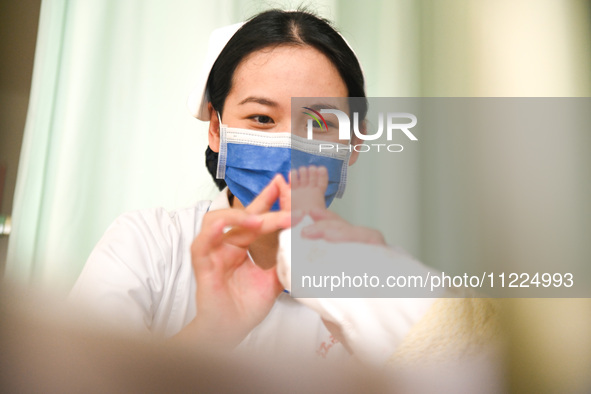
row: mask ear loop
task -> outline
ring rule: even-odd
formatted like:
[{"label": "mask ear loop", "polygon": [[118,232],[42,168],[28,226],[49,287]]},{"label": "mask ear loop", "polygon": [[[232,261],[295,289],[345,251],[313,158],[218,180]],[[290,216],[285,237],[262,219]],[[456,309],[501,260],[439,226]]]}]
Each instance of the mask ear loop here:
[{"label": "mask ear loop", "polygon": [[227,147],[226,132],[227,126],[223,125],[220,114],[216,111],[217,116],[219,121],[220,146],[218,156],[218,162],[216,176],[217,179],[224,179],[225,177],[226,162],[227,156]]},{"label": "mask ear loop", "polygon": [[[220,148],[218,154],[218,160],[216,176],[217,179],[225,179],[225,174],[227,155],[227,138],[226,136],[227,126],[222,124],[221,115],[216,110],[216,114],[218,118],[220,131]],[[232,207],[234,196],[228,188],[228,201]]]}]

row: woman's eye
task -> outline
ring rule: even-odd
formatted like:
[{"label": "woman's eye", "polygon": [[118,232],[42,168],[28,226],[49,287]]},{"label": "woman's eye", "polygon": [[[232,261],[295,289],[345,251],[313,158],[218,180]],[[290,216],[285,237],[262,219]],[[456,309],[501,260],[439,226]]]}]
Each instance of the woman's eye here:
[{"label": "woman's eye", "polygon": [[254,120],[258,123],[263,124],[270,124],[274,123],[272,118],[268,117],[270,116],[262,115],[255,115],[250,118]]},{"label": "woman's eye", "polygon": [[338,129],[338,126],[337,126],[333,123],[329,121],[327,121],[326,124],[322,123],[314,122],[312,123],[314,129],[318,129],[319,132],[328,132],[327,127],[330,129]]}]

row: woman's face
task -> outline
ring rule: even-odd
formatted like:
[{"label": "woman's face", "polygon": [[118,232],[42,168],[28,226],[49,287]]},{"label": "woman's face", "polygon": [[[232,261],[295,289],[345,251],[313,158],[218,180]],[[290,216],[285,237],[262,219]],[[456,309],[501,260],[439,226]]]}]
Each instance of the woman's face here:
[{"label": "woman's face", "polygon": [[[231,89],[225,101],[222,121],[230,127],[272,132],[291,132],[291,97],[347,97],[348,90],[338,71],[331,61],[319,51],[309,46],[289,46],[285,45],[262,49],[249,55],[239,64],[234,73]],[[209,137],[210,148],[214,151],[219,151],[219,124],[217,116],[210,105],[211,119]]]}]

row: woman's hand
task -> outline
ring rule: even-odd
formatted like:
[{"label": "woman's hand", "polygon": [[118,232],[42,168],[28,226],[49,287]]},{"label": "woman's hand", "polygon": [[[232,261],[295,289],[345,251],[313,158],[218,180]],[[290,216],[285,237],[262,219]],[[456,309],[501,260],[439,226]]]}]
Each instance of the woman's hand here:
[{"label": "woman's hand", "polygon": [[[281,176],[277,176],[245,210],[229,209],[209,212],[203,219],[202,230],[191,246],[192,260],[197,286],[197,317],[178,335],[192,338],[201,343],[233,349],[258,324],[266,317],[283,288],[277,279],[276,268],[264,270],[252,262],[247,255],[248,246],[260,236],[291,226],[291,213],[285,210],[278,212],[268,212],[277,198],[282,202],[288,200],[289,188]],[[231,230],[223,232],[229,226]]]},{"label": "woman's hand", "polygon": [[381,245],[387,245],[383,236],[378,230],[361,226],[356,226],[348,222],[335,213],[326,209],[314,209],[309,212],[310,217],[314,220],[314,223],[303,228],[301,233],[302,237],[309,239],[323,239],[330,242],[352,242]]}]

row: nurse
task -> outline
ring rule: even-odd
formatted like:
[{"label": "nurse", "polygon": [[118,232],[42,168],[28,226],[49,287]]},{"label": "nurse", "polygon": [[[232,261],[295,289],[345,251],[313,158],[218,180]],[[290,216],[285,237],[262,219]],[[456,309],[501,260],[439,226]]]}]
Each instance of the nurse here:
[{"label": "nurse", "polygon": [[[272,343],[274,352],[299,352],[314,355],[328,343],[334,344],[331,354],[346,354],[345,349],[334,341],[317,313],[291,299],[278,280],[275,267],[278,245],[278,230],[290,227],[292,218],[298,219],[298,212],[290,212],[290,190],[285,179],[291,163],[275,159],[282,146],[265,153],[253,150],[232,151],[224,139],[229,134],[247,139],[245,147],[255,147],[257,141],[273,146],[274,137],[291,131],[291,97],[341,97],[345,103],[347,97],[365,97],[363,75],[357,58],[340,34],[326,21],[307,12],[270,10],[256,16],[236,30],[236,26],[214,33],[210,44],[204,89],[197,89],[192,99],[194,116],[209,123],[207,163],[211,173],[219,176],[218,163],[225,166],[224,180],[216,180],[222,190],[214,201],[204,201],[191,208],[170,212],[158,209],[129,213],[121,216],[107,231],[90,256],[71,294],[72,298],[85,301],[114,321],[127,328],[165,337],[175,336],[220,347],[233,348],[238,345],[260,349]],[[342,158],[342,171],[356,160],[356,153]],[[340,172],[336,184],[328,198],[338,195]],[[235,158],[250,159],[250,164],[235,163]],[[266,170],[250,166],[262,163],[270,164]],[[364,118],[367,108],[356,109]]]}]

